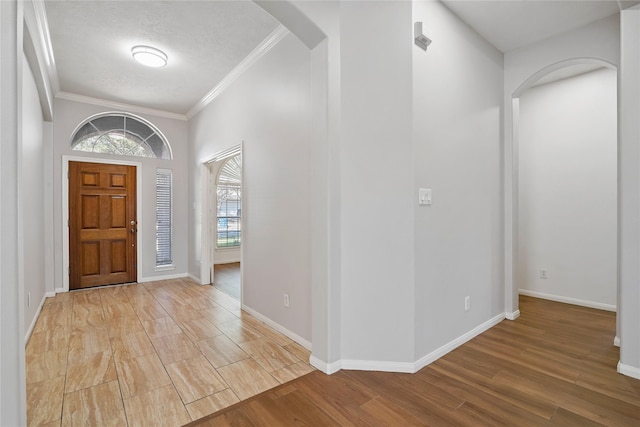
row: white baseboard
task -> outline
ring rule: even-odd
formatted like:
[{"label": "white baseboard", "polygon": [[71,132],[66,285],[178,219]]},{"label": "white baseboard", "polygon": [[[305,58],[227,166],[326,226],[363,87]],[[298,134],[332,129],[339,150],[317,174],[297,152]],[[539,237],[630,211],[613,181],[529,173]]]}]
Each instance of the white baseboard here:
[{"label": "white baseboard", "polygon": [[310,358],[310,364],[322,372],[328,375],[338,372],[341,368],[341,361],[338,361],[328,364],[325,362],[312,355]]},{"label": "white baseboard", "polygon": [[620,362],[618,362],[617,369],[618,373],[640,380],[640,368],[634,367],[627,365],[625,365]]},{"label": "white baseboard", "polygon": [[237,263],[241,262],[241,258],[239,256],[237,257],[231,258],[219,261],[214,261],[214,265],[222,265],[226,264]]},{"label": "white baseboard", "polygon": [[312,355],[310,359],[310,363],[319,370],[329,375],[334,373],[342,369],[407,373],[414,373],[418,371],[473,338],[501,322],[505,317],[505,313],[502,313],[487,321],[468,332],[426,355],[414,362],[396,362],[382,361],[360,360],[339,360],[329,364],[319,359]]},{"label": "white baseboard", "polygon": [[508,320],[516,320],[520,315],[520,310],[517,310],[511,313],[507,312],[505,314],[505,318]]},{"label": "white baseboard", "polygon": [[247,312],[252,316],[261,321],[273,329],[279,332],[302,346],[306,349],[310,351],[312,350],[312,344],[307,340],[303,338],[279,324],[258,312],[245,305],[242,305],[242,310]]},{"label": "white baseboard", "polygon": [[455,339],[417,360],[414,364],[413,372],[416,372],[463,344],[482,333],[501,322],[501,321],[505,319],[505,313],[502,313],[492,318],[459,337]]},{"label": "white baseboard", "polygon": [[523,289],[519,289],[519,294],[548,300],[591,308],[614,312],[618,311],[615,305],[606,304],[597,302],[590,301],[567,297],[549,294],[533,291]]},{"label": "white baseboard", "polygon": [[25,346],[27,345],[32,334],[35,326],[47,297],[51,297],[55,296],[55,292],[46,292],[43,297],[35,313],[31,323],[25,334]]},{"label": "white baseboard", "polygon": [[341,369],[353,370],[370,371],[394,372],[405,373],[414,373],[414,363],[408,362],[373,361],[367,360],[348,360],[341,360]]},{"label": "white baseboard", "polygon": [[68,290],[63,288],[55,288],[55,289],[54,293],[56,294],[61,293],[68,292]]},{"label": "white baseboard", "polygon": [[194,276],[196,275],[188,274],[189,275],[185,276],[198,284],[203,285],[206,284],[202,282],[199,277]]},{"label": "white baseboard", "polygon": [[137,282],[139,283],[143,283],[155,281],[167,280],[183,278],[189,277],[187,273],[180,273],[178,274],[166,275],[147,277],[143,277],[139,278]]},{"label": "white baseboard", "polygon": [[614,346],[619,347],[620,347],[621,343],[621,341],[619,337],[617,336],[615,336],[614,341]]}]

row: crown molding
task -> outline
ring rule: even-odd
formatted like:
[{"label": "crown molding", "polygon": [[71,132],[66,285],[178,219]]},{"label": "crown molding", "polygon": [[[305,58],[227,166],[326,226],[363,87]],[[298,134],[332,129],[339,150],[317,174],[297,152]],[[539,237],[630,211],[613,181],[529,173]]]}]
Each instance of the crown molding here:
[{"label": "crown molding", "polygon": [[186,118],[190,119],[203,109],[260,59],[264,55],[275,46],[286,36],[291,32],[282,25],[280,25],[268,36],[243,60],[228,74],[210,91],[186,113]]},{"label": "crown molding", "polygon": [[107,107],[111,109],[122,110],[133,113],[154,115],[155,116],[184,121],[186,121],[188,117],[183,114],[176,113],[139,106],[131,104],[121,103],[87,96],[64,92],[58,92],[56,98],[105,107]]}]

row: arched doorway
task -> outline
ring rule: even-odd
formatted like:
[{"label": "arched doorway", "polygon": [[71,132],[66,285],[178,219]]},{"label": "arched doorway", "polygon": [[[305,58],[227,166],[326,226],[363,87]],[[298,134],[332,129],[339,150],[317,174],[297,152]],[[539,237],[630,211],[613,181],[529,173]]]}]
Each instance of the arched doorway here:
[{"label": "arched doorway", "polygon": [[[507,317],[513,319],[519,317],[518,302],[519,289],[518,282],[518,264],[519,230],[521,215],[519,211],[520,189],[519,172],[521,129],[520,102],[522,95],[528,90],[549,76],[561,74],[559,78],[564,78],[590,70],[605,68],[617,70],[616,66],[607,61],[594,58],[575,58],[552,64],[539,70],[523,81],[511,95],[509,102],[505,106],[507,110],[507,126],[508,131],[505,135],[504,181],[505,219],[505,294],[507,306]],[[616,304],[619,309],[619,262],[617,262],[617,275],[616,284],[618,299]],[[620,316],[617,316],[618,322],[615,342],[618,343]],[[620,227],[618,223],[617,228],[616,239],[619,240]],[[616,168],[618,170],[620,161],[618,157]],[[616,206],[619,210],[619,199]]]}]

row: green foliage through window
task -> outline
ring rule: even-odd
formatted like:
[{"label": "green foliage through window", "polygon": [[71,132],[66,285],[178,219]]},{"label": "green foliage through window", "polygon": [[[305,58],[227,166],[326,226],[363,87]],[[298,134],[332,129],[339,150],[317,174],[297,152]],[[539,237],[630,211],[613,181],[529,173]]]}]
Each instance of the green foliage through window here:
[{"label": "green foliage through window", "polygon": [[155,127],[139,118],[124,113],[93,116],[77,129],[72,140],[72,150],[126,156],[167,159],[171,159],[171,151],[167,141]]}]

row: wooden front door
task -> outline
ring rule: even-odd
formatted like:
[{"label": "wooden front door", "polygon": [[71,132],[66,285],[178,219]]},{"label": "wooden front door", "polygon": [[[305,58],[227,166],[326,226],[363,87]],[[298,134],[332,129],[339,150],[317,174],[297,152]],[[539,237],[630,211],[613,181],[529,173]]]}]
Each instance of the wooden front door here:
[{"label": "wooden front door", "polygon": [[137,229],[136,206],[136,167],[131,166],[78,162],[69,162],[69,195],[70,289],[77,289],[103,285],[136,282],[136,239]]}]

